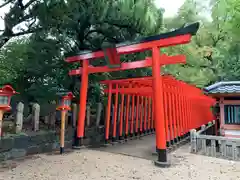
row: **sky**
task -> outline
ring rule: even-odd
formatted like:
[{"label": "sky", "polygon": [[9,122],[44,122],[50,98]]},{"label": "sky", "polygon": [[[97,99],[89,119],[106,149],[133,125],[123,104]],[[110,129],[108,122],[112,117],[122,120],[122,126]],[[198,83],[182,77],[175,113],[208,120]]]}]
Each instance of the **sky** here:
[{"label": "sky", "polygon": [[[170,17],[175,15],[180,7],[184,2],[186,0],[155,0],[156,6],[160,8],[160,7],[165,9],[164,17]],[[0,9],[0,30],[3,29],[4,29],[4,25],[2,19],[1,21],[1,17],[3,17],[4,13],[8,11],[9,7],[5,7]]]},{"label": "sky", "polygon": [[156,6],[159,7],[164,8],[165,10],[164,17],[169,17],[174,16],[177,12],[178,10],[185,1],[186,0],[155,0]]}]

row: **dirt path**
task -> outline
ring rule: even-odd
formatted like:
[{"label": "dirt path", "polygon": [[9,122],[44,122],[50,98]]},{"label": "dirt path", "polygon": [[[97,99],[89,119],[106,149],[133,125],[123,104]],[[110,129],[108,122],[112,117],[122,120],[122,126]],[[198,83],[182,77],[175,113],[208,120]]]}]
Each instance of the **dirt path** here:
[{"label": "dirt path", "polygon": [[0,180],[34,180],[83,180],[87,179],[106,180],[126,180],[130,179],[147,180],[192,180],[240,180],[240,162],[235,162],[196,155],[188,153],[188,147],[185,146],[171,154],[173,163],[172,167],[167,169],[161,169],[154,166],[152,161],[144,159],[131,157],[107,152],[84,149],[86,150],[76,151],[62,156],[60,155],[43,155],[33,156],[32,159],[28,159],[21,162],[15,161],[8,164],[17,167],[10,169],[0,169]]}]

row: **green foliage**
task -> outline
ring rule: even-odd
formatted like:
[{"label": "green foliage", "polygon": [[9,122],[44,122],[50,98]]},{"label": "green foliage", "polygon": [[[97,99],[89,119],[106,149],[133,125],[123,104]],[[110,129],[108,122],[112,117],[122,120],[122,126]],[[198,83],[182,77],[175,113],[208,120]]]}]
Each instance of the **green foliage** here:
[{"label": "green foliage", "polygon": [[1,49],[0,54],[0,85],[14,81],[18,76],[19,71],[20,71],[24,68],[25,58],[23,54],[27,49],[26,42],[27,44],[27,39],[26,41],[23,37],[9,43],[4,47]]},{"label": "green foliage", "polygon": [[[239,54],[237,53],[239,49],[238,40],[235,35],[237,25],[233,24],[237,22],[238,15],[237,11],[238,3],[231,1],[223,1],[213,0],[209,1],[209,6],[203,8],[203,2],[199,0],[187,0],[180,9],[176,17],[165,20],[165,26],[168,30],[182,24],[192,22],[197,20],[201,22],[201,27],[198,33],[189,45],[185,46],[174,47],[167,50],[170,53],[182,53],[187,55],[187,62],[185,65],[169,67],[165,68],[165,71],[175,74],[179,78],[186,81],[201,87],[206,86],[220,80],[238,80],[239,75],[238,70],[240,66],[239,62]],[[211,19],[204,18],[202,13],[198,13],[207,9],[207,12],[211,14]]]},{"label": "green foliage", "polygon": [[[75,54],[81,50],[95,50],[100,48],[104,42],[111,42],[116,43],[127,40],[132,40],[137,37],[145,35],[150,35],[160,32],[162,27],[162,11],[156,8],[152,0],[121,0],[117,1],[101,0],[92,1],[88,0],[83,1],[77,0],[46,0],[41,2],[35,1],[36,5],[31,6],[32,13],[31,16],[38,19],[36,26],[41,28],[41,31],[35,31],[32,35],[24,37],[20,39],[14,39],[1,48],[0,58],[1,76],[1,84],[10,83],[21,93],[22,98],[28,101],[38,101],[51,100],[55,98],[56,89],[63,88],[71,90],[78,98],[80,84],[78,78],[72,78],[68,77],[68,70],[79,65],[71,65],[64,63],[64,58],[70,54]],[[137,70],[125,72],[107,73],[89,76],[90,83],[89,90],[90,103],[100,100],[100,88],[97,82],[102,79],[121,77],[131,77],[133,72],[137,75],[145,74],[150,71]],[[123,57],[122,61],[131,61],[134,57],[144,59],[144,54]],[[99,60],[96,65],[103,62]],[[9,14],[14,14],[10,9]],[[29,4],[34,2],[29,0]],[[14,6],[21,10],[15,4]],[[19,24],[15,21],[14,24]]]},{"label": "green foliage", "polygon": [[[100,49],[105,42],[117,43],[123,41],[130,41],[141,36],[152,35],[178,28],[185,24],[200,21],[201,27],[197,35],[193,38],[191,44],[171,47],[160,50],[164,53],[171,54],[185,54],[187,58],[187,63],[180,65],[169,65],[162,68],[165,73],[170,73],[174,75],[178,78],[199,87],[203,87],[219,80],[237,80],[239,76],[240,62],[239,56],[240,49],[238,31],[239,33],[240,8],[239,0],[227,0],[223,1],[215,0],[209,0],[207,5],[199,0],[186,0],[176,16],[171,18],[162,19],[163,10],[157,9],[152,0],[119,0],[115,1],[111,0],[66,0],[46,0],[42,1],[28,0],[24,5],[29,7],[25,9],[21,9],[14,0],[9,3],[13,4],[12,9],[6,14],[5,21],[12,24],[0,34],[0,45],[1,49],[0,56],[0,84],[11,83],[21,94],[21,98],[30,101],[37,101],[41,102],[55,99],[56,89],[63,88],[73,91],[78,99],[81,82],[79,77],[69,78],[68,71],[79,66],[78,64],[71,65],[64,62],[65,57],[83,50],[93,50]],[[98,82],[105,79],[128,78],[142,76],[148,76],[152,73],[150,68],[120,72],[93,74],[89,76],[89,103],[93,104],[97,101],[102,100],[101,89]],[[144,59],[146,56],[150,56],[149,52],[121,56],[121,61],[126,62]],[[19,31],[21,33],[13,33],[12,29],[22,22],[27,23],[27,29]],[[104,61],[101,60],[92,62],[93,65],[104,65]],[[16,14],[19,13],[19,18],[9,19],[10,15]],[[205,17],[203,13],[210,13],[211,19]],[[31,35],[19,37],[16,36],[33,32]],[[18,38],[11,39],[13,36]]]}]

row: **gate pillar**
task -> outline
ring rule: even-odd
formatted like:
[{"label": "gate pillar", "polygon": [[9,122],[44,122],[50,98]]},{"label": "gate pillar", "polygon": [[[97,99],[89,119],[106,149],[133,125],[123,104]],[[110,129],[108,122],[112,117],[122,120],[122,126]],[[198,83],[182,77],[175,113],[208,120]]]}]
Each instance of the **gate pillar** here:
[{"label": "gate pillar", "polygon": [[164,113],[163,100],[163,85],[161,73],[160,67],[161,69],[160,60],[160,49],[157,47],[153,47],[152,50],[152,60],[153,58],[152,65],[153,86],[153,91],[154,111],[155,120],[156,138],[156,146],[158,157],[159,158],[155,161],[155,165],[163,167],[169,166],[170,165],[167,161],[167,160],[166,137]]}]

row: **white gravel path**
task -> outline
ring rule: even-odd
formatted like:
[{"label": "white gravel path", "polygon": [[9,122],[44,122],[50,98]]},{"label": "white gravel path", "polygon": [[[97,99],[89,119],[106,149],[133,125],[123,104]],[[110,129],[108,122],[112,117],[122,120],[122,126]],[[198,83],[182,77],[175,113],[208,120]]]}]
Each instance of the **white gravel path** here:
[{"label": "white gravel path", "polygon": [[0,169],[0,180],[77,180],[93,180],[91,179],[100,180],[129,180],[133,179],[142,180],[215,180],[240,180],[240,162],[236,162],[190,154],[184,148],[178,150],[171,155],[174,162],[171,168],[163,169],[154,166],[152,162],[148,160],[121,155],[87,149],[67,154],[62,156],[60,155],[39,155],[32,159],[25,160],[21,162],[16,162],[16,168],[6,170]]}]

